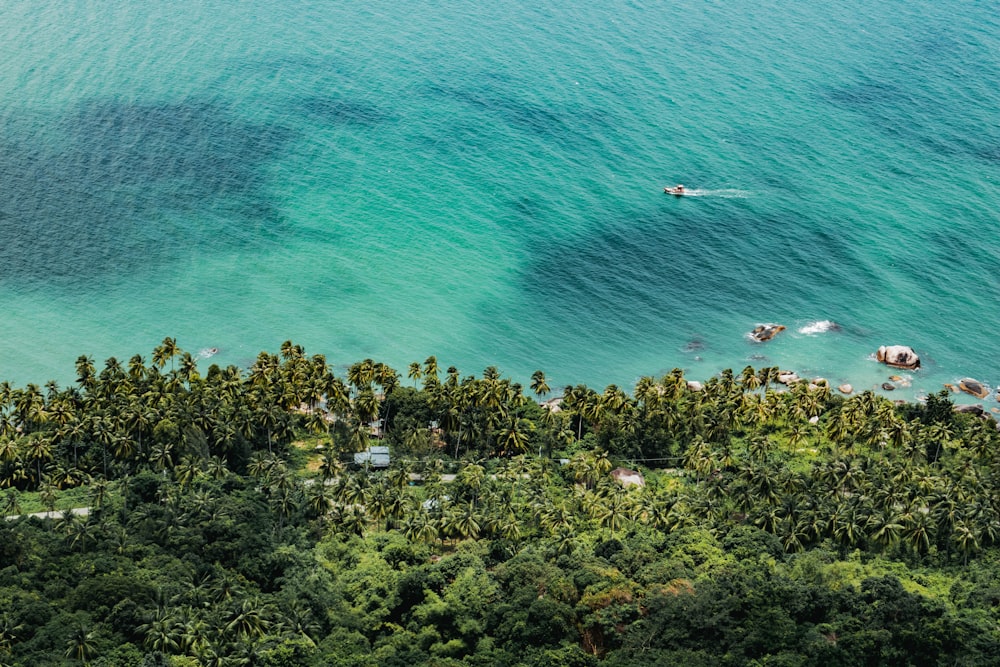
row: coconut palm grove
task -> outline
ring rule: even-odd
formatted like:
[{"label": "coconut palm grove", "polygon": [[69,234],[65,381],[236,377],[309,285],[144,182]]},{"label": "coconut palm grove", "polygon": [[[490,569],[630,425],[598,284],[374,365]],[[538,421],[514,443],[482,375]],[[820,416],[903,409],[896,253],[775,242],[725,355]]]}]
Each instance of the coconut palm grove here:
[{"label": "coconut palm grove", "polygon": [[[990,413],[957,409],[945,391],[909,405],[867,392],[846,398],[821,381],[776,385],[777,368],[749,368],[690,383],[681,370],[639,380],[634,388],[550,387],[541,370],[523,387],[493,367],[468,375],[431,357],[400,371],[369,359],[354,364],[340,377],[325,359],[287,341],[277,354],[262,352],[250,368],[202,368],[169,337],[146,358],[77,361],[75,384],[0,388],[0,630],[0,665],[188,666],[283,666],[942,665],[995,665],[1000,649],[1000,434]],[[374,446],[389,448],[388,467],[360,455]]]}]

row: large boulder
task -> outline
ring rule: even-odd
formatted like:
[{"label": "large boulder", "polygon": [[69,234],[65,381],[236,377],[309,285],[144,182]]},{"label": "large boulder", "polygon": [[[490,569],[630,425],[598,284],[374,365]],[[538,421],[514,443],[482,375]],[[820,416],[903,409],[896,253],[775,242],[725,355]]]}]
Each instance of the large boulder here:
[{"label": "large boulder", "polygon": [[958,386],[960,390],[981,399],[986,399],[989,395],[989,390],[979,381],[969,378],[965,378],[960,381]]},{"label": "large boulder", "polygon": [[893,367],[915,370],[920,367],[920,361],[919,357],[911,347],[898,345],[891,346],[881,346],[876,353],[876,357],[878,361]]},{"label": "large boulder", "polygon": [[778,383],[788,386],[798,383],[801,379],[797,374],[791,371],[780,371],[776,379]]},{"label": "large boulder", "polygon": [[852,384],[846,383],[838,386],[838,391],[846,395],[852,394],[854,390]]},{"label": "large boulder", "polygon": [[777,324],[762,324],[754,328],[752,332],[749,333],[750,338],[758,342],[763,342],[771,339],[786,328],[785,326]]},{"label": "large boulder", "polygon": [[644,478],[640,472],[622,467],[618,467],[610,472],[613,479],[624,487],[633,486],[645,486]]}]

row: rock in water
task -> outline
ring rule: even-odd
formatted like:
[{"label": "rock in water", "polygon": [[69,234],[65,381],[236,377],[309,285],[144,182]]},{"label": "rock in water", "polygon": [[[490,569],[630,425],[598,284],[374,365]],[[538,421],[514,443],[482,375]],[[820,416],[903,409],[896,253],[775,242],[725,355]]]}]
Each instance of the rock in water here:
[{"label": "rock in water", "polygon": [[988,397],[989,391],[985,388],[981,382],[970,378],[964,378],[958,384],[959,389],[980,399],[984,399]]},{"label": "rock in water", "polygon": [[896,387],[892,384],[888,382],[885,382],[881,384],[881,388],[886,391],[890,391],[895,390]]},{"label": "rock in water", "polygon": [[843,384],[838,387],[838,391],[846,395],[849,395],[853,393],[853,386],[850,384]]},{"label": "rock in water", "polygon": [[763,342],[771,339],[780,332],[785,330],[786,326],[775,324],[765,324],[763,325],[757,325],[750,334],[750,337],[757,342]]},{"label": "rock in water", "polygon": [[783,371],[778,374],[777,378],[777,382],[784,385],[789,386],[796,383],[800,381],[799,377],[796,373],[789,371]]},{"label": "rock in water", "polygon": [[876,357],[878,361],[894,367],[915,370],[920,367],[920,361],[919,357],[911,347],[898,345],[891,346],[881,346],[876,353]]}]

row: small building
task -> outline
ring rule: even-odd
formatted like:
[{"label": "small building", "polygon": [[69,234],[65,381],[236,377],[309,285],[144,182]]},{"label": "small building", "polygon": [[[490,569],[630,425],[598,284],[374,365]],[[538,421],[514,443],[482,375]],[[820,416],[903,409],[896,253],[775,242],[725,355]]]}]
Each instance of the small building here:
[{"label": "small building", "polygon": [[363,467],[368,466],[379,469],[386,468],[390,466],[390,455],[388,446],[372,446],[363,452],[354,453],[354,463],[359,466]]}]

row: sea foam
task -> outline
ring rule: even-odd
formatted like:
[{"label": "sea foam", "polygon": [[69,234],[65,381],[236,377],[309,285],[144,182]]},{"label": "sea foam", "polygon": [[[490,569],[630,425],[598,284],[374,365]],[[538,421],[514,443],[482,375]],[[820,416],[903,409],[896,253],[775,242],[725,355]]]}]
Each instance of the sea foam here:
[{"label": "sea foam", "polygon": [[840,330],[840,326],[836,323],[830,320],[823,320],[819,321],[811,322],[810,323],[798,329],[798,333],[808,335],[813,335],[827,332]]}]

